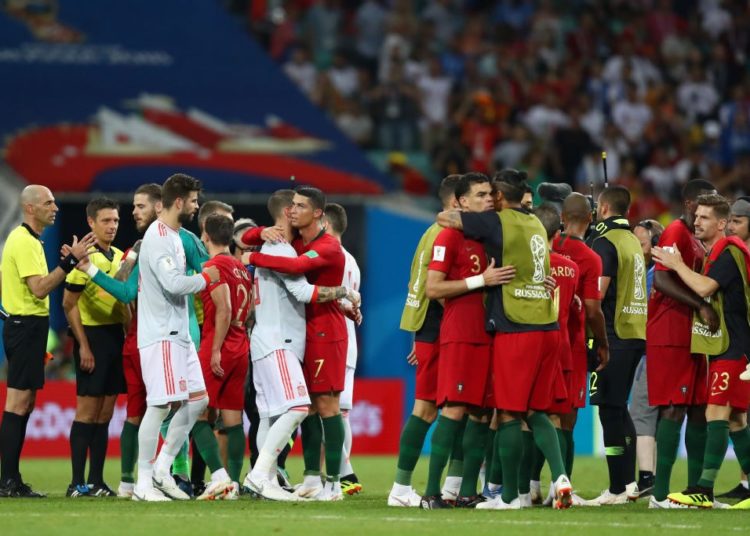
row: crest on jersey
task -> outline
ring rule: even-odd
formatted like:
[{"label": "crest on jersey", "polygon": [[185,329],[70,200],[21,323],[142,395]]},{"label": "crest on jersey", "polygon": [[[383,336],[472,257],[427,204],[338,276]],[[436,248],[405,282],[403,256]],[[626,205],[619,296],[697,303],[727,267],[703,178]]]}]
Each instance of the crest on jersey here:
[{"label": "crest on jersey", "polygon": [[442,262],[445,260],[445,256],[446,248],[443,246],[434,246],[433,249],[433,261]]},{"label": "crest on jersey", "polygon": [[301,397],[306,395],[307,393],[306,387],[303,385],[301,384],[297,386],[298,395]]},{"label": "crest on jersey", "polygon": [[185,379],[181,379],[179,382],[179,387],[181,392],[187,391],[187,382]]}]

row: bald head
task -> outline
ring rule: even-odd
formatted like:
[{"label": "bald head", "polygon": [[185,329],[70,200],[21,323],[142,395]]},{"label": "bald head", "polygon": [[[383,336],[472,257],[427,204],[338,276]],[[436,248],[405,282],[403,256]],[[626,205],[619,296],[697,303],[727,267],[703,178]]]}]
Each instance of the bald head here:
[{"label": "bald head", "polygon": [[55,222],[55,217],[58,210],[53,194],[47,187],[39,185],[28,185],[22,192],[21,197],[21,201],[24,217],[24,222],[32,227],[37,233],[41,233],[45,228],[51,225]]},{"label": "bald head", "polygon": [[562,217],[567,222],[587,223],[590,219],[591,215],[591,208],[588,200],[584,195],[574,192],[567,196],[563,202],[562,209]]},{"label": "bald head", "polygon": [[42,199],[52,195],[50,190],[46,186],[32,184],[25,187],[21,194],[21,203],[25,205],[28,204],[38,204]]}]

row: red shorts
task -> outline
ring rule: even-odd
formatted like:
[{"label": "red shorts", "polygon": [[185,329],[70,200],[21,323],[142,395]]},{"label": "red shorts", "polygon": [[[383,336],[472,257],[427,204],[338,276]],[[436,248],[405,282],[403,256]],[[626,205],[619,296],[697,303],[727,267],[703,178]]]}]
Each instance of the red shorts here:
[{"label": "red shorts", "polygon": [[745,369],[748,362],[747,358],[735,360],[714,360],[709,363],[709,371],[710,386],[708,398],[708,404],[720,406],[729,406],[733,409],[745,412],[750,405],[750,382],[740,380],[739,376]]},{"label": "red shorts", "polygon": [[435,401],[437,396],[438,366],[440,345],[438,340],[432,343],[426,342],[415,342],[415,351],[417,362],[416,368],[415,399],[429,401]]},{"label": "red shorts", "polygon": [[552,404],[546,411],[548,413],[560,415],[564,415],[572,412],[573,406],[569,395],[568,386],[572,372],[568,371],[563,371],[562,371],[561,367],[555,379],[553,388],[554,400]]},{"label": "red shorts", "polygon": [[439,407],[447,402],[464,403],[472,406],[483,407],[486,396],[486,387],[490,372],[490,345],[485,344],[457,343],[442,343],[440,347],[440,355],[438,371],[437,394],[436,402]]},{"label": "red shorts", "polygon": [[648,397],[650,406],[659,406],[680,405],[697,406],[706,404],[708,395],[708,366],[703,355],[690,353],[689,348],[648,345],[646,352],[648,379]]},{"label": "red shorts", "polygon": [[572,408],[578,409],[586,407],[588,384],[588,377],[586,368],[578,369],[576,367],[568,377],[568,395],[569,395]]},{"label": "red shorts", "polygon": [[546,411],[554,401],[554,384],[558,368],[559,359],[556,353],[559,340],[559,331],[535,331],[522,333],[496,333],[493,344],[493,365],[495,402],[497,407],[507,411],[524,412],[530,410]]},{"label": "red shorts", "polygon": [[209,407],[216,409],[231,410],[236,410],[240,411],[244,409],[245,387],[249,365],[248,355],[244,354],[229,358],[222,356],[221,365],[224,372],[224,377],[217,377],[210,368],[210,355],[199,355],[202,372],[209,398]]},{"label": "red shorts", "polygon": [[127,418],[143,417],[146,411],[147,406],[146,399],[146,389],[142,375],[140,355],[136,348],[135,353],[127,352],[123,352],[123,368],[126,382],[127,398]]},{"label": "red shorts", "polygon": [[327,342],[307,341],[303,363],[303,370],[309,393],[343,392],[345,386],[346,360],[348,341],[344,340]]}]

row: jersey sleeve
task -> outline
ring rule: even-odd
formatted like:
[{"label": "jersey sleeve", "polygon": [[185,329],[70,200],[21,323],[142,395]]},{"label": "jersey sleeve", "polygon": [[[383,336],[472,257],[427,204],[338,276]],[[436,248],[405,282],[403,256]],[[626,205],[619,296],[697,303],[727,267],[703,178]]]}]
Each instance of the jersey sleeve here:
[{"label": "jersey sleeve", "polygon": [[326,248],[321,248],[321,252],[312,249],[304,254],[293,258],[271,255],[263,253],[255,253],[251,254],[250,261],[255,266],[269,269],[281,273],[301,275],[313,270],[322,268],[331,263]]},{"label": "jersey sleeve", "polygon": [[187,268],[193,272],[198,273],[202,271],[203,264],[209,260],[209,256],[203,244],[195,234],[183,228],[180,231],[179,235],[185,251]]},{"label": "jersey sleeve", "polygon": [[[295,274],[288,274],[277,272],[274,275],[278,278],[287,290],[301,303],[308,303],[313,302],[317,294],[315,285],[310,284],[303,275]],[[279,257],[294,259],[295,253],[292,247],[287,244],[265,244],[264,249]]]},{"label": "jersey sleeve", "polygon": [[88,274],[79,270],[75,269],[68,273],[65,280],[65,288],[72,292],[82,292],[89,278]]},{"label": "jersey sleeve", "polygon": [[601,258],[597,255],[591,255],[585,268],[580,266],[581,272],[579,294],[584,300],[602,300],[599,288],[599,279],[602,274],[602,263]]},{"label": "jersey sleeve", "polygon": [[428,270],[437,271],[447,274],[452,266],[455,257],[456,249],[456,233],[448,229],[444,229],[437,236],[433,244],[431,255],[431,260],[428,266]]},{"label": "jersey sleeve", "polygon": [[138,291],[138,285],[139,267],[137,263],[126,281],[120,281],[111,277],[100,270],[95,275],[92,279],[92,281],[118,300],[123,303],[127,304],[136,299]]},{"label": "jersey sleeve", "polygon": [[466,212],[460,213],[464,235],[468,238],[474,239],[480,241],[490,238],[497,239],[502,236],[500,229],[501,229],[500,220],[497,213],[492,211],[478,213]]},{"label": "jersey sleeve", "polygon": [[167,240],[162,239],[152,241],[150,245],[153,249],[153,253],[148,256],[149,267],[159,282],[159,284],[171,294],[179,296],[184,295],[193,294],[205,289],[208,280],[202,274],[198,274],[190,276],[185,275],[178,270],[176,261],[174,257],[174,253]]},{"label": "jersey sleeve", "polygon": [[729,287],[736,277],[741,277],[734,259],[729,251],[725,250],[720,254],[718,258],[713,264],[706,275],[718,283],[719,287],[723,290]]},{"label": "jersey sleeve", "polygon": [[[665,229],[659,239],[658,244],[659,247],[672,247],[675,243],[681,252],[686,251],[685,235],[683,231],[683,227],[680,225],[668,225]],[[670,271],[670,269],[659,263],[655,263],[655,271]]]},{"label": "jersey sleeve", "polygon": [[[33,276],[44,276],[46,273],[42,258],[41,260],[37,255],[29,254],[23,254],[27,251],[32,251],[33,244],[26,240],[22,242],[14,245],[19,246],[14,249],[13,261],[14,260],[19,277],[22,279]],[[27,237],[31,240],[37,240],[31,237]]]},{"label": "jersey sleeve", "polygon": [[248,229],[244,232],[240,240],[244,245],[248,247],[253,246],[258,246],[263,244],[263,241],[261,237],[261,232],[267,227],[257,227]]}]

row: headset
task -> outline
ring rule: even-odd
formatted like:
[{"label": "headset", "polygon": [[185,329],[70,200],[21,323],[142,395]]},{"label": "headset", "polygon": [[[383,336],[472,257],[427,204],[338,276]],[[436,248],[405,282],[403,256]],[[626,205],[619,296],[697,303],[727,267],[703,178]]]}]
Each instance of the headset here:
[{"label": "headset", "polygon": [[661,235],[661,232],[656,229],[654,225],[654,221],[646,219],[639,222],[634,227],[641,227],[647,230],[649,234],[652,248],[658,245],[658,242]]}]

